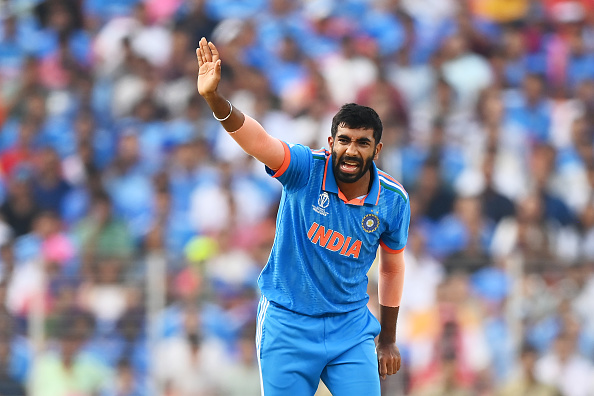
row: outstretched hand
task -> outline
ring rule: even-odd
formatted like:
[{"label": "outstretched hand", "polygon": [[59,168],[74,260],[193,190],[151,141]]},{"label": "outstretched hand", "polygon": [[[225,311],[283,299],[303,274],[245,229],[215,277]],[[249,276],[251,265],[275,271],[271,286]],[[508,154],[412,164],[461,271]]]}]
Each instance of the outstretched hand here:
[{"label": "outstretched hand", "polygon": [[203,97],[216,92],[221,76],[221,61],[219,58],[219,53],[215,45],[211,42],[207,42],[204,36],[199,43],[199,48],[196,49],[196,54],[199,68],[197,82],[198,93]]}]

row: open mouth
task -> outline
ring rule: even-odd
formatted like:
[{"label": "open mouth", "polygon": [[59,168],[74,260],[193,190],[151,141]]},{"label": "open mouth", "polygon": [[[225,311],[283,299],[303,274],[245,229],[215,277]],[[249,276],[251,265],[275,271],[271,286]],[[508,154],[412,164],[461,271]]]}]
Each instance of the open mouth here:
[{"label": "open mouth", "polygon": [[360,166],[359,162],[353,161],[342,161],[340,165],[340,169],[342,172],[349,173],[355,173],[359,170]]}]

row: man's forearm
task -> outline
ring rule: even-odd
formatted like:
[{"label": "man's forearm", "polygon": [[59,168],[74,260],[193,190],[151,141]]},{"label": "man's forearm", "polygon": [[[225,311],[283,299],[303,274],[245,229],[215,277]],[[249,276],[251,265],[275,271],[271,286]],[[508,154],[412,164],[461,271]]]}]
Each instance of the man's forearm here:
[{"label": "man's forearm", "polygon": [[396,326],[403,289],[405,268],[404,255],[402,251],[395,253],[388,253],[384,249],[380,249],[379,254],[379,267],[378,294],[380,306],[380,316],[381,330],[379,343],[395,343]]},{"label": "man's forearm", "polygon": [[379,335],[378,342],[381,344],[394,344],[396,340],[396,332],[397,320],[399,311],[399,307],[388,307],[380,304],[380,317],[381,331]]},{"label": "man's forearm", "polygon": [[216,91],[207,95],[203,95],[203,97],[209,106],[214,116],[218,119],[226,119],[220,123],[228,132],[235,132],[244,124],[245,116],[241,111],[237,109],[227,100]]},{"label": "man's forearm", "polygon": [[222,125],[227,131],[231,133],[231,137],[238,143],[247,154],[251,155],[274,170],[279,169],[283,163],[285,155],[285,151],[281,142],[267,134],[260,124],[237,109],[222,96],[215,92],[208,95],[202,95],[211,109],[216,119],[219,119]]}]

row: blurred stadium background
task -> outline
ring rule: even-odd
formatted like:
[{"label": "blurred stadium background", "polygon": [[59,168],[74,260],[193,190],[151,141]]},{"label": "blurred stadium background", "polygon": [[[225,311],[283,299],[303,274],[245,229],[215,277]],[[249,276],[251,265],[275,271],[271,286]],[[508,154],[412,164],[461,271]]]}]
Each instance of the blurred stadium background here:
[{"label": "blurred stadium background", "polygon": [[[401,181],[410,193],[412,210],[405,289],[396,338],[403,358],[403,370],[383,383],[383,395],[527,395],[526,377],[548,385],[532,395],[592,396],[594,387],[594,1],[532,0],[3,0],[0,9],[0,395],[69,396],[250,396],[259,394],[259,377],[253,344],[258,293],[255,280],[267,257],[273,238],[280,185],[266,176],[262,166],[243,154],[221,128],[196,92],[195,46],[202,35],[213,41],[222,52],[224,80],[220,88],[236,106],[255,117],[275,137],[316,147],[327,145],[331,117],[342,103],[354,101],[376,108],[385,125],[380,166]],[[376,275],[374,267],[369,273],[370,309],[377,312]]]}]

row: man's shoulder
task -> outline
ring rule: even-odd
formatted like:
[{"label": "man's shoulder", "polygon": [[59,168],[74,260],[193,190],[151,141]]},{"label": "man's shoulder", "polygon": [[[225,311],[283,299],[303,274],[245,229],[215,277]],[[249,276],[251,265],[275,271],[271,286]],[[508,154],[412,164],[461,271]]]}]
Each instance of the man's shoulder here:
[{"label": "man's shoulder", "polygon": [[275,177],[282,177],[279,180],[283,183],[284,187],[290,190],[299,190],[309,184],[314,183],[319,179],[324,177],[327,160],[330,154],[325,148],[317,149],[313,149],[305,145],[282,142],[285,146],[285,160],[280,171],[275,174],[273,170],[268,172]]},{"label": "man's shoulder", "polygon": [[307,146],[301,146],[300,148],[303,154],[308,157],[309,161],[311,162],[311,166],[310,170],[312,174],[322,172],[323,174],[323,169],[325,169],[327,161],[330,156],[330,152],[326,148],[314,149]]},{"label": "man's shoulder", "polygon": [[330,153],[327,149],[323,147],[319,149],[313,149],[306,146],[303,147],[305,147],[310,150],[310,151],[312,155],[313,159],[325,161],[330,155]]},{"label": "man's shoulder", "polygon": [[323,147],[319,149],[314,149],[308,146],[302,144],[285,142],[283,142],[291,153],[291,157],[295,156],[302,159],[309,158],[307,159],[319,160],[324,163],[330,155],[330,151]]},{"label": "man's shoulder", "polygon": [[399,199],[403,200],[408,203],[409,197],[408,193],[401,183],[396,179],[386,172],[383,171],[377,167],[377,171],[380,185],[384,193],[391,197],[394,199]]}]

